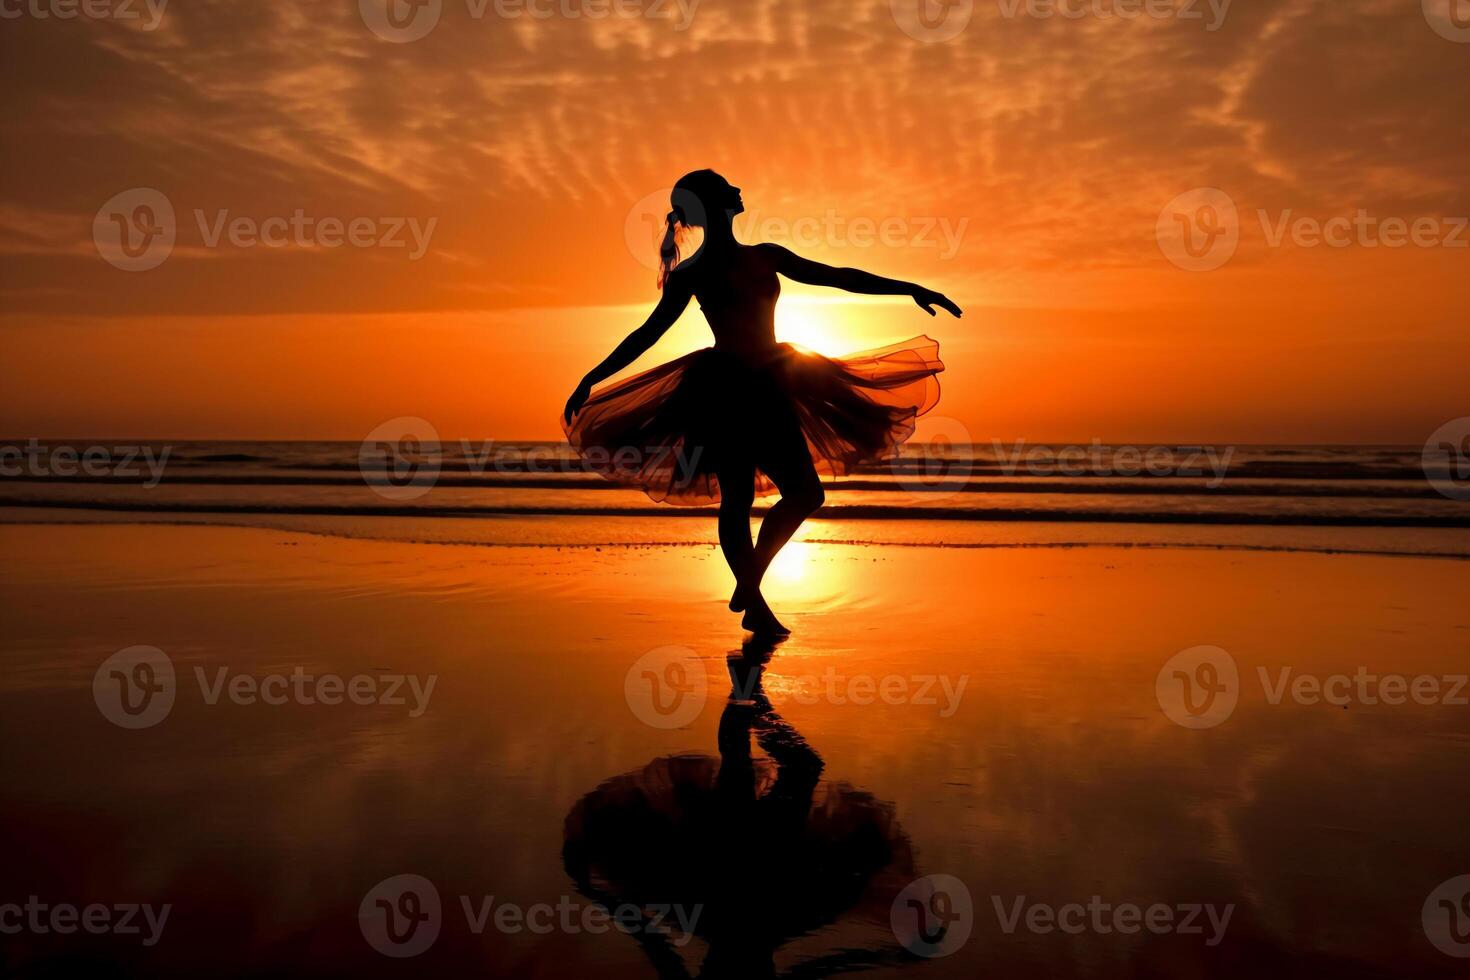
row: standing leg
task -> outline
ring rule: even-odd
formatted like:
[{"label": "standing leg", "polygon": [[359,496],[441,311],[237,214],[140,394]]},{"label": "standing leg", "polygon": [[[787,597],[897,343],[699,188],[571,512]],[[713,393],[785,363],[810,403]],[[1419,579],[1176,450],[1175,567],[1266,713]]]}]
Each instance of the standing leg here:
[{"label": "standing leg", "polygon": [[754,496],[754,482],[755,468],[753,464],[735,464],[722,467],[717,472],[721,498],[718,520],[719,541],[725,558],[738,585],[753,563],[753,552],[750,519]]},{"label": "standing leg", "polygon": [[763,519],[748,571],[740,580],[737,591],[748,610],[743,625],[757,632],[788,632],[775,617],[760,591],[763,576],[777,553],[791,538],[803,522],[823,504],[825,495],[808,447],[796,421],[793,417],[772,442],[767,453],[759,465],[781,492],[781,497]]}]

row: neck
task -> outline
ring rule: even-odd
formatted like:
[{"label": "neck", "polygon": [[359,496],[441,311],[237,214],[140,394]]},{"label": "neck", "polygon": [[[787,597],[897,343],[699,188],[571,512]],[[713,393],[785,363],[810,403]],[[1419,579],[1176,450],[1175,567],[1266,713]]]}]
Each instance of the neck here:
[{"label": "neck", "polygon": [[704,246],[708,247],[712,246],[717,249],[725,248],[736,244],[731,223],[727,217],[722,220],[711,220],[705,229]]}]

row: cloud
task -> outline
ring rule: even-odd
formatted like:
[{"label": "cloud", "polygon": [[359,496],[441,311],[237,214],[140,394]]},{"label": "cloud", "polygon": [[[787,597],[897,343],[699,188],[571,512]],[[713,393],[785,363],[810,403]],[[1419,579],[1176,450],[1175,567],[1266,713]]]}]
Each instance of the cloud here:
[{"label": "cloud", "polygon": [[[1220,186],[1246,204],[1308,208],[1353,204],[1408,214],[1462,209],[1464,52],[1431,32],[1416,8],[1370,0],[1299,0],[1270,6],[1232,4],[1219,30],[1179,19],[1005,16],[1006,5],[978,2],[968,29],[949,43],[923,44],[900,31],[886,1],[701,0],[686,31],[670,18],[475,16],[465,0],[445,0],[443,19],[424,40],[394,45],[368,31],[353,0],[277,4],[194,0],[171,5],[156,32],[85,20],[8,23],[4,38],[4,160],[9,178],[0,193],[0,248],[30,257],[0,273],[0,291],[31,311],[118,313],[322,309],[371,313],[360,280],[372,275],[398,309],[628,300],[647,277],[620,249],[627,208],[689,168],[711,165],[728,172],[766,212],[969,218],[977,231],[945,276],[1026,281],[1070,272],[1153,270],[1152,224],[1163,202],[1190,186]],[[228,263],[200,262],[193,210],[246,214],[439,218],[433,251],[417,265],[366,252],[256,251]],[[162,189],[181,213],[180,252],[143,287],[126,283],[89,252],[91,220],[101,202],[135,185]],[[896,253],[881,261],[901,272],[925,257]]]}]

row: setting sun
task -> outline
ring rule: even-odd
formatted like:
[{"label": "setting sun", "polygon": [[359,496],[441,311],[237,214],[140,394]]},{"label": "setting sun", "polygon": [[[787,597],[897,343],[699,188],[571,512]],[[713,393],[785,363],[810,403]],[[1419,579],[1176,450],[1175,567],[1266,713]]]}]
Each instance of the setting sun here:
[{"label": "setting sun", "polygon": [[848,352],[852,345],[850,337],[835,320],[835,311],[830,304],[806,301],[798,296],[786,300],[777,310],[777,334],[779,340],[828,356],[839,356]]}]

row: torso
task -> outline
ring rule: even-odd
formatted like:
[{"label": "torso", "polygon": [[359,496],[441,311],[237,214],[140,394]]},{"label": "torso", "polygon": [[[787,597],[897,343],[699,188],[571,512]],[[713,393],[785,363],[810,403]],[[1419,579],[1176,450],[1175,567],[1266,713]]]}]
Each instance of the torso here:
[{"label": "torso", "polygon": [[759,246],[736,245],[733,252],[718,254],[698,254],[682,271],[689,275],[695,297],[714,335],[716,348],[743,355],[757,355],[770,352],[777,346],[773,312],[780,292],[778,275],[771,260]]}]

